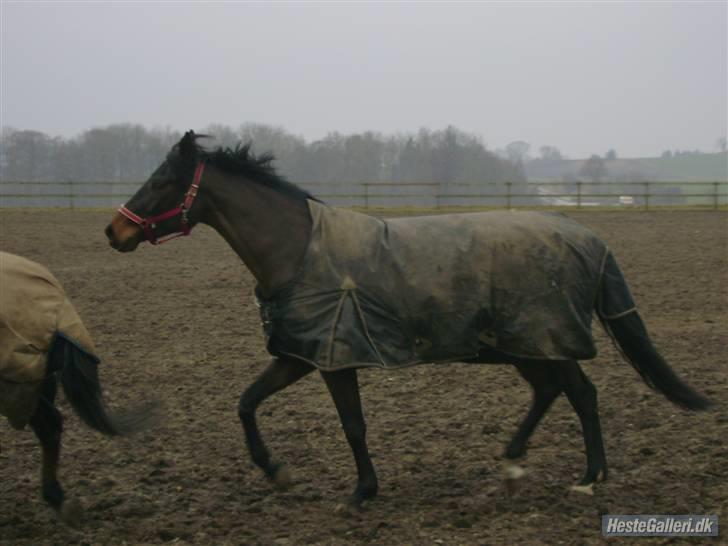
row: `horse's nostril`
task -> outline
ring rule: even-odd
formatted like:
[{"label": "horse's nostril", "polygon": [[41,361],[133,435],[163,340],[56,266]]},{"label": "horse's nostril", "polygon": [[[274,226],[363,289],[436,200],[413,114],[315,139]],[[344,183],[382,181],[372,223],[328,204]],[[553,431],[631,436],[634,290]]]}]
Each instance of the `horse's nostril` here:
[{"label": "horse's nostril", "polygon": [[118,242],[115,237],[114,234],[111,224],[110,224],[105,228],[104,232],[106,235],[110,246],[115,249],[118,249]]}]

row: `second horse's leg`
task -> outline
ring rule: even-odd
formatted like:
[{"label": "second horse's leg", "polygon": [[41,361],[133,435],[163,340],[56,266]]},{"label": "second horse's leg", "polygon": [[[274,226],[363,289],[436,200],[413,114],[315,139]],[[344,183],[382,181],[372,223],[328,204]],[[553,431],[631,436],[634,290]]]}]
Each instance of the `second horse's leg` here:
[{"label": "second horse's leg", "polygon": [[61,413],[51,404],[42,397],[34,414],[30,420],[30,424],[41,444],[42,450],[42,494],[45,501],[56,510],[60,510],[64,500],[64,493],[57,479],[57,470],[60,453],[60,444],[63,427],[63,421]]},{"label": "second horse's leg", "polygon": [[255,413],[259,404],[271,395],[285,388],[311,372],[314,368],[305,362],[289,358],[275,358],[256,380],[244,391],[240,398],[239,405],[239,416],[244,430],[248,448],[254,463],[264,471],[267,477],[279,486],[284,487],[288,485],[289,478],[282,465],[272,462],[269,452],[262,439],[257,425]]},{"label": "second horse's leg", "polygon": [[323,377],[332,396],[348,442],[353,452],[358,474],[357,485],[350,502],[356,507],[360,507],[363,501],[375,497],[378,491],[378,483],[375,471],[368,450],[366,442],[366,427],[362,411],[356,369],[347,369],[334,372],[322,372]]},{"label": "second horse's leg", "polygon": [[54,405],[57,387],[55,377],[51,375],[45,379],[40,399],[37,408],[30,421],[31,427],[40,441],[42,449],[42,494],[45,501],[58,512],[63,521],[73,526],[77,526],[80,521],[81,509],[77,502],[66,501],[64,492],[57,478],[57,470],[60,456],[61,438],[63,427],[63,417]]}]

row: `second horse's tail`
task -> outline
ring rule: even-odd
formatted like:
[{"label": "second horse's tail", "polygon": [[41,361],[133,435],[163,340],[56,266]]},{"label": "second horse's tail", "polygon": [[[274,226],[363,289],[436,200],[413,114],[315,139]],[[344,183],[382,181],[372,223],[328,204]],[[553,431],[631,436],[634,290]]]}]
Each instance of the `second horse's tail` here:
[{"label": "second horse's tail", "polygon": [[103,434],[111,436],[126,435],[148,427],[156,418],[158,403],[154,401],[134,410],[119,414],[110,413],[104,403],[98,376],[98,360],[61,336],[57,336],[54,342],[49,363],[51,369],[60,370],[60,380],[66,397],[76,413],[86,425]]}]

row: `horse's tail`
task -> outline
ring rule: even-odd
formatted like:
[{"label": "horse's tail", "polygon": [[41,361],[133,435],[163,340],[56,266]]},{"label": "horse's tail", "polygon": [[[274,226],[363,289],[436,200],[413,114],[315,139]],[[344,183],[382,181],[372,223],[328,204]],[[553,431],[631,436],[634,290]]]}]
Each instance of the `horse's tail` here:
[{"label": "horse's tail", "polygon": [[105,406],[98,376],[98,360],[61,336],[57,336],[53,344],[49,365],[51,370],[59,370],[61,383],[66,397],[76,413],[85,424],[97,431],[110,436],[127,435],[146,428],[156,420],[158,401],[153,401],[133,410],[120,414],[111,413]]},{"label": "horse's tail", "polygon": [[626,281],[610,252],[605,262],[600,289],[597,313],[605,329],[625,357],[641,376],[647,385],[661,393],[674,403],[688,410],[706,410],[712,403],[680,379],[654,347],[643,322],[634,305]]}]

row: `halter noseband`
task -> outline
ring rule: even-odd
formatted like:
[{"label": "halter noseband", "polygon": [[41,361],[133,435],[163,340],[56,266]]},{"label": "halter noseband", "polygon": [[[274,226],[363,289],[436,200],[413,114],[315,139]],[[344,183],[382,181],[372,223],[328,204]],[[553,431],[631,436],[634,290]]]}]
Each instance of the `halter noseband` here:
[{"label": "halter noseband", "polygon": [[[145,240],[154,245],[160,244],[177,237],[190,235],[191,229],[188,218],[188,213],[198,193],[199,188],[205,165],[202,160],[197,166],[195,171],[193,180],[180,205],[170,210],[148,218],[142,218],[123,205],[119,207],[118,212],[131,221],[138,225],[143,229]],[[180,231],[175,232],[159,237],[154,234],[157,223],[180,215]]]}]

